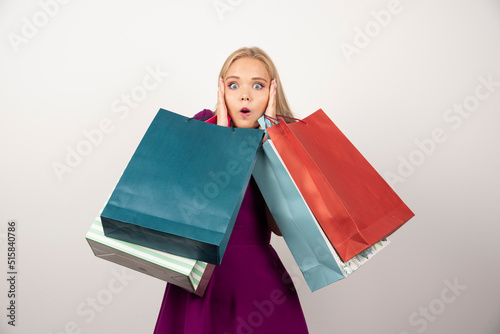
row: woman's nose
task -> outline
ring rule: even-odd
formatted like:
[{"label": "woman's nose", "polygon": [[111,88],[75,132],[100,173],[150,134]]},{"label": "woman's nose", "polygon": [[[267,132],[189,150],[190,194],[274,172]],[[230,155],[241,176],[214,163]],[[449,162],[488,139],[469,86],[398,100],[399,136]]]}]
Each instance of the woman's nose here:
[{"label": "woman's nose", "polygon": [[249,101],[250,99],[250,93],[247,91],[242,91],[240,97],[241,101]]},{"label": "woman's nose", "polygon": [[240,92],[240,100],[243,101],[249,101],[250,99],[250,92],[247,88],[243,87],[242,88]]}]

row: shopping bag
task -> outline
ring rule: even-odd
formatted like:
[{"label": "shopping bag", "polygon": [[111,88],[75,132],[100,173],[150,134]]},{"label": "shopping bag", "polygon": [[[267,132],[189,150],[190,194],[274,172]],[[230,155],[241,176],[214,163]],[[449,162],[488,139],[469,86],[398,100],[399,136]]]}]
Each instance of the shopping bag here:
[{"label": "shopping bag", "polygon": [[268,207],[279,228],[290,251],[311,291],[315,291],[348,276],[365,263],[388,244],[387,240],[382,241],[346,262],[342,262],[309,208],[276,150],[271,140],[267,140],[258,151],[256,163],[252,173]]},{"label": "shopping bag", "polygon": [[275,125],[267,129],[268,133],[302,195],[342,260],[346,261],[392,233],[414,215],[393,190],[321,109],[301,121],[288,124],[281,120]]},{"label": "shopping bag", "polygon": [[255,154],[262,141],[263,130],[222,127],[188,118],[163,109],[160,109],[144,136],[122,175],[101,215],[103,225],[106,236],[137,244],[177,255],[215,264],[220,264],[247,186],[255,160]]},{"label": "shopping bag", "polygon": [[97,217],[86,235],[87,240],[95,255],[100,258],[123,266],[173,284],[183,288],[199,296],[203,296],[215,266],[215,265],[204,262],[186,258],[155,250],[123,241],[107,237],[104,234],[100,217]]}]

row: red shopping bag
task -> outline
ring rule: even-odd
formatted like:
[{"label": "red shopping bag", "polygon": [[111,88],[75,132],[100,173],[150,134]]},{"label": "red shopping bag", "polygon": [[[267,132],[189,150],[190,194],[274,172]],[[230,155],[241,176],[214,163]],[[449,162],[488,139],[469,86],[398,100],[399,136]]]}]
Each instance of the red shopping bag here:
[{"label": "red shopping bag", "polygon": [[345,262],[390,234],[415,215],[412,212],[385,181],[321,109],[301,121],[287,124],[283,121],[267,129],[270,137],[308,205],[341,258]]}]

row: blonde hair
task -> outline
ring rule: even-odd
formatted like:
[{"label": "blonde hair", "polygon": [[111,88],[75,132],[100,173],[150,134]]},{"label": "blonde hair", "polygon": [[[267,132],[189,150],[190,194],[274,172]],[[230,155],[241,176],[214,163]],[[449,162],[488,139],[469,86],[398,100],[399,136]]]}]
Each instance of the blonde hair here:
[{"label": "blonde hair", "polygon": [[[276,97],[276,114],[279,119],[279,115],[289,117],[294,117],[294,116],[288,104],[278,72],[276,67],[268,54],[258,47],[243,47],[233,52],[228,58],[227,58],[222,67],[218,78],[224,78],[229,68],[233,63],[235,61],[241,58],[248,57],[260,60],[264,65],[271,79],[275,79],[277,84]],[[283,119],[288,122],[293,120],[285,118]]]}]

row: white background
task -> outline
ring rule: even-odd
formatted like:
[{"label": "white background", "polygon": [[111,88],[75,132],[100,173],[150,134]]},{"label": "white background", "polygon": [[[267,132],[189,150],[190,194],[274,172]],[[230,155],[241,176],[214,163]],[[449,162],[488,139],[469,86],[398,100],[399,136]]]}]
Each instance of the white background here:
[{"label": "white background", "polygon": [[[500,334],[500,262],[496,254],[500,236],[499,195],[500,17],[499,0],[401,0],[399,4],[386,0],[354,1],[140,1],[70,1],[64,4],[49,0],[33,1],[1,0],[0,5],[0,268],[0,333],[152,333],[165,286],[163,282],[129,270],[120,286],[114,278],[121,267],[94,257],[83,236],[105,202],[159,107],[187,115],[215,106],[218,72],[228,54],[242,46],[260,46],[270,54],[279,70],[289,102],[298,116],[303,117],[322,107],[381,174],[401,177],[391,185],[417,215],[391,237],[391,245],[350,277],[311,294],[283,240],[272,240],[296,284],[311,333],[444,334]],[[17,327],[7,326],[7,221],[15,218],[18,228]],[[138,93],[149,68],[169,73],[133,107],[123,108],[122,94]],[[107,118],[113,127],[94,146],[85,146],[85,133],[94,130]],[[67,165],[68,151],[87,148],[86,154],[58,178],[53,164]],[[465,103],[471,111],[459,116],[452,109]],[[347,55],[341,49],[349,43],[357,52]],[[479,78],[496,82],[488,91]],[[439,142],[430,143],[433,131],[440,131]],[[372,12],[384,18],[383,27]],[[94,298],[98,302],[95,312],[90,303]],[[392,9],[390,18],[379,13]],[[448,284],[459,285],[455,293]],[[364,40],[359,31],[370,34]]]}]

